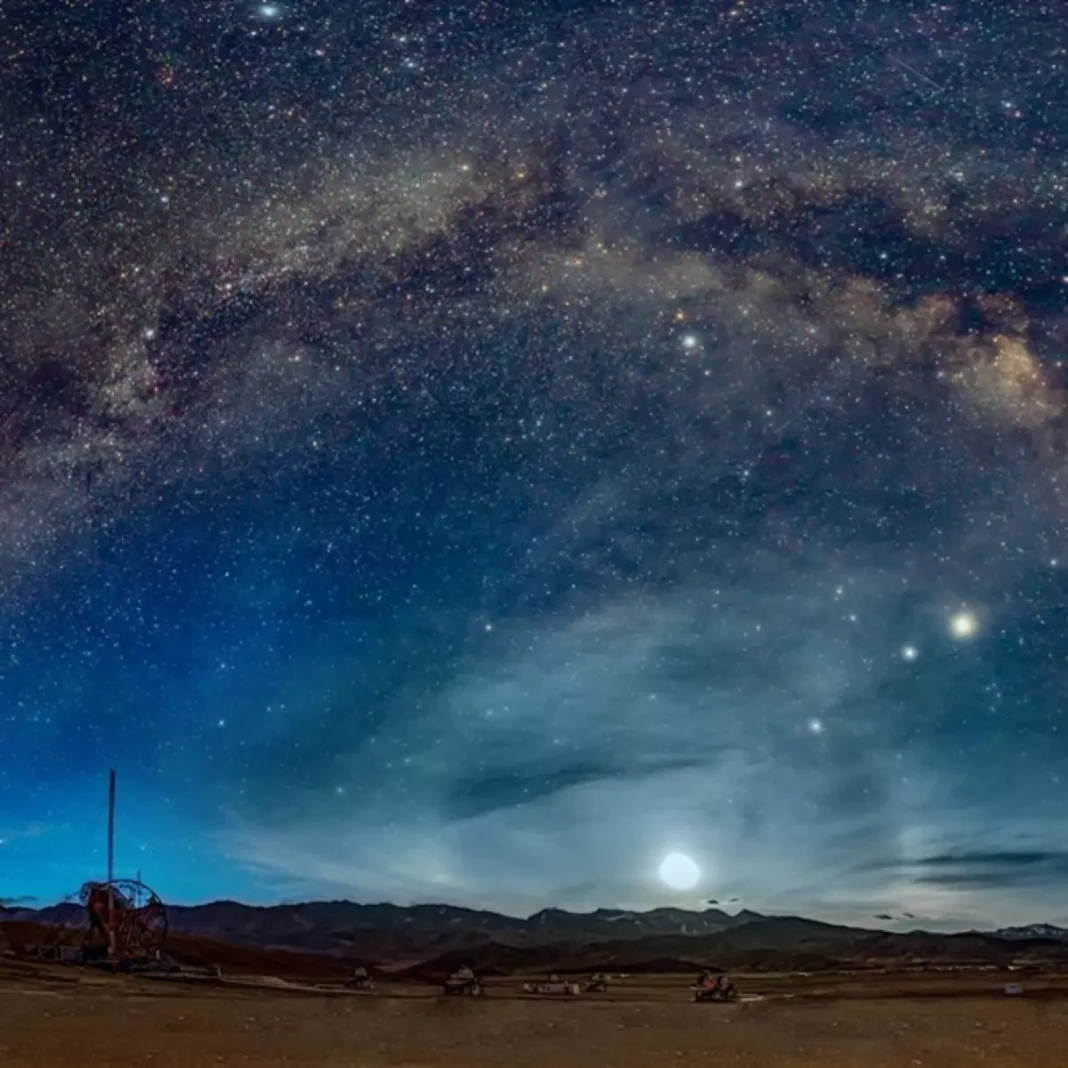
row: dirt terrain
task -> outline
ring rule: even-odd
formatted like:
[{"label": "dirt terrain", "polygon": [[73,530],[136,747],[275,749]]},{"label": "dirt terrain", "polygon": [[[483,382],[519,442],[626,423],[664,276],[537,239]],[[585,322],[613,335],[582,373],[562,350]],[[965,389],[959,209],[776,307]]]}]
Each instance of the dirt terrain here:
[{"label": "dirt terrain", "polygon": [[1068,979],[1027,976],[1021,997],[1003,994],[1004,974],[782,976],[740,977],[741,1003],[701,1006],[690,1002],[686,976],[640,976],[613,982],[608,993],[556,1000],[522,997],[518,981],[491,982],[483,999],[443,999],[429,986],[380,983],[375,995],[347,992],[337,983],[318,986],[247,976],[224,980],[113,977],[71,968],[10,963],[0,968],[0,1063],[6,1068],[67,1068],[80,1065],[122,1068],[205,1068],[216,1065],[346,1068],[392,1066],[416,1068],[527,1068],[628,1068],[696,1065],[738,1068],[865,1068],[993,1065],[1062,1068],[1068,1063]]}]

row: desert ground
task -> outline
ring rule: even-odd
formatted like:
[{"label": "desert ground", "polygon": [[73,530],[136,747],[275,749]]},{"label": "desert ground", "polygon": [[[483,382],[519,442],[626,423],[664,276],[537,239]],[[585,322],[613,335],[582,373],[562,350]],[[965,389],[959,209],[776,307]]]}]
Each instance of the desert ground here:
[{"label": "desert ground", "polygon": [[[347,1068],[402,1066],[413,1068],[535,1068],[627,1068],[701,1065],[737,1068],[847,1068],[994,1066],[1038,1068],[1068,1066],[1068,981],[1063,977],[1007,978],[1002,973],[773,976],[740,976],[741,1002],[724,1005],[691,1003],[686,976],[637,976],[614,982],[607,993],[555,1000],[523,997],[517,980],[490,981],[485,998],[441,998],[429,987],[386,982],[371,994],[247,976],[220,981],[111,976],[55,966],[0,967],[0,1064],[5,1068],[207,1068],[212,1065]],[[1023,994],[1007,997],[1004,984],[1019,980]]]}]

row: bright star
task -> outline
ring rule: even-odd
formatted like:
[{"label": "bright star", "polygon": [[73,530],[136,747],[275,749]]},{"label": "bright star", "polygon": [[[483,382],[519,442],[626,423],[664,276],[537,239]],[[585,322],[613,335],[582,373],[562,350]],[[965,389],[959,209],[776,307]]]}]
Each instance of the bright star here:
[{"label": "bright star", "polygon": [[950,629],[952,636],[960,640],[964,640],[972,637],[977,633],[978,623],[976,616],[970,611],[962,610],[954,615],[950,621]]},{"label": "bright star", "polygon": [[905,644],[901,650],[901,656],[907,661],[913,661],[917,659],[920,651],[914,646],[910,644]]},{"label": "bright star", "polygon": [[813,718],[808,721],[807,727],[810,733],[817,735],[821,734],[825,731],[825,726],[822,720],[818,718]]},{"label": "bright star", "polygon": [[698,346],[699,340],[695,334],[687,334],[682,337],[682,344],[685,349],[692,350]]}]

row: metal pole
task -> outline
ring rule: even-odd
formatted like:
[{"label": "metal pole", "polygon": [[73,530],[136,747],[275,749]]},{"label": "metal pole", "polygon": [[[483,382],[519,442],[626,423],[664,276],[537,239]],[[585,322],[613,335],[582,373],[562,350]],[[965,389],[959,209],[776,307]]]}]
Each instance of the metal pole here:
[{"label": "metal pole", "polygon": [[108,885],[108,907],[109,957],[114,966],[117,956],[117,950],[115,928],[115,907],[113,882],[114,874],[114,838],[116,787],[116,772],[114,768],[109,771],[108,851],[108,869],[107,873]]},{"label": "metal pole", "polygon": [[116,770],[111,768],[109,777],[108,838],[107,879],[109,884],[113,881],[114,873],[114,835],[116,791]]}]

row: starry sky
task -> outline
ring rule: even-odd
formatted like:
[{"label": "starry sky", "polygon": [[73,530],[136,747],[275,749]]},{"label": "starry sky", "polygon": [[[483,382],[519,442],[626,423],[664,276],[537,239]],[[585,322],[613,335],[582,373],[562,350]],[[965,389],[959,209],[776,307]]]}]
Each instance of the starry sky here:
[{"label": "starry sky", "polygon": [[[675,3],[316,0],[24,1],[0,13],[0,893],[54,901],[103,871],[107,768],[119,769],[118,866],[176,902],[342,897],[500,908],[689,905],[736,896],[746,907],[854,921],[907,912],[933,927],[1068,919],[1061,891],[1068,869],[1068,543],[1068,98],[1068,27],[1052,2],[781,0]],[[674,850],[694,859],[702,879],[686,893],[657,883],[658,861]]]}]

